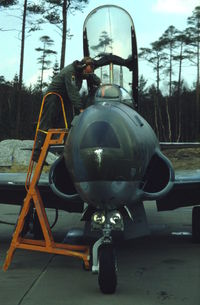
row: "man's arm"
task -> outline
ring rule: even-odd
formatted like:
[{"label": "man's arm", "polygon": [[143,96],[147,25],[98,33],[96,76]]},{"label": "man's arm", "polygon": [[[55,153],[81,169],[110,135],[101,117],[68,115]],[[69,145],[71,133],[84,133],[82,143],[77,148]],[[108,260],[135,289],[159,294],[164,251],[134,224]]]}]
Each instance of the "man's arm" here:
[{"label": "man's arm", "polygon": [[94,74],[89,74],[88,77],[89,78],[87,78],[91,85],[98,87],[101,83],[101,81],[99,77],[95,74],[93,73]]},{"label": "man's arm", "polygon": [[80,94],[79,93],[79,88],[77,87],[74,73],[70,71],[68,71],[65,75],[65,84],[68,95],[69,98],[73,105],[75,109],[79,110],[83,108],[83,106]]}]

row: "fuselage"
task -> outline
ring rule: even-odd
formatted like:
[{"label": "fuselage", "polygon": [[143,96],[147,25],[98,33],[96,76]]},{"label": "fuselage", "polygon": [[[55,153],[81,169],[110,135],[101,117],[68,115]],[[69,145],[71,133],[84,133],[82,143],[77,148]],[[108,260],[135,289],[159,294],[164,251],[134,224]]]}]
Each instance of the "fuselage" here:
[{"label": "fuselage", "polygon": [[82,199],[89,204],[101,209],[113,209],[140,200],[143,194],[142,186],[141,182],[143,178],[152,157],[159,148],[159,144],[156,135],[148,123],[135,111],[130,107],[122,103],[110,102],[103,102],[89,107],[78,117],[76,117],[73,123],[65,145],[64,154],[66,165],[71,175],[76,188]]}]

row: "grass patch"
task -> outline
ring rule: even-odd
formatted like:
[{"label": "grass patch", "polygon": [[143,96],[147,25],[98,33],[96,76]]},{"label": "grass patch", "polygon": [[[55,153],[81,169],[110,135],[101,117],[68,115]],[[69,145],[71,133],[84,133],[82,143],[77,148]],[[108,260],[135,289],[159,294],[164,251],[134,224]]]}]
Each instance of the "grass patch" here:
[{"label": "grass patch", "polygon": [[[27,173],[28,169],[28,166],[24,165],[16,164],[11,165],[13,166],[5,167],[0,167],[0,172],[7,173],[17,173],[21,172],[23,173]],[[46,172],[45,173],[49,172],[50,166],[51,165],[44,165],[43,170],[42,172]]]},{"label": "grass patch", "polygon": [[163,150],[163,152],[166,156],[171,161],[173,165],[175,170],[193,170],[200,169],[200,148],[182,148],[180,149],[171,149]]}]

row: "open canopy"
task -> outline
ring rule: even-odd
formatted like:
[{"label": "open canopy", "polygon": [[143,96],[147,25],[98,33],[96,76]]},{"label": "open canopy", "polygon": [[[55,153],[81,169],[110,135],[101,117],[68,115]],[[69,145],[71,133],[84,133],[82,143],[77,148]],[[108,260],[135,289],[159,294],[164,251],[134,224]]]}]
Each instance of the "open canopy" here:
[{"label": "open canopy", "polygon": [[93,10],[86,18],[83,29],[83,34],[84,56],[90,56],[95,59],[95,63],[96,69],[95,73],[100,77],[103,84],[116,84],[124,88],[132,94],[135,103],[137,106],[138,94],[138,66],[136,36],[133,21],[128,12],[118,6],[110,5],[104,5],[106,6],[101,6]]}]

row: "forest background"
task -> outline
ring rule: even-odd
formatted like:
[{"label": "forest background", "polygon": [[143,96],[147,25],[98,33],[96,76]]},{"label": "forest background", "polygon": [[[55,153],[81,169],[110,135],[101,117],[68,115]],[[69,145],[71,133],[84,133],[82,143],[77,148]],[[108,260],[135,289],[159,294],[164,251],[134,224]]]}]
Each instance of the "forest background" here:
[{"label": "forest background", "polygon": [[[57,74],[65,65],[65,61],[67,38],[70,38],[69,25],[67,25],[68,15],[75,14],[79,11],[83,11],[89,2],[88,0],[51,0],[39,1],[24,0],[20,12],[21,19],[20,48],[20,59],[19,74],[14,75],[12,81],[6,80],[4,76],[0,74],[0,141],[6,139],[12,138],[21,139],[33,139],[43,93],[51,78]],[[144,60],[150,65],[155,76],[155,83],[148,85],[148,75],[140,75],[139,80],[139,113],[143,115],[153,128],[161,141],[200,141],[200,45],[200,6],[196,6],[192,13],[187,19],[187,27],[181,31],[170,25],[158,39],[150,44],[148,48],[143,47],[138,50],[140,60]],[[40,70],[40,75],[36,85],[27,87],[23,81],[24,62],[25,42],[27,33],[31,34],[39,30],[43,23],[48,23],[55,26],[59,29],[61,35],[60,58],[56,60],[56,52],[53,47],[54,43],[51,37],[44,34],[40,38],[40,46],[34,49],[38,55],[38,66]],[[184,67],[187,65],[192,66],[196,73],[196,78],[193,84],[188,85],[183,78]],[[2,10],[15,9],[19,5],[19,1],[15,0],[0,0],[0,15]],[[44,72],[52,68],[52,75],[48,82],[44,78]],[[164,78],[165,80],[165,87],[160,86]],[[0,27],[0,33],[7,30]],[[31,18],[31,23],[27,20]]]}]

